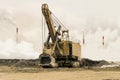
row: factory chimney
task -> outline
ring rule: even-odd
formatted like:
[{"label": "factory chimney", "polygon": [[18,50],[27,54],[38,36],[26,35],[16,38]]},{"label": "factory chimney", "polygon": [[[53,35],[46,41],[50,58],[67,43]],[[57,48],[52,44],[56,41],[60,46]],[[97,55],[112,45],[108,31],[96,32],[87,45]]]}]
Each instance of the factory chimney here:
[{"label": "factory chimney", "polygon": [[104,36],[102,36],[102,44],[104,47]]},{"label": "factory chimney", "polygon": [[19,31],[17,26],[16,28],[16,42],[17,44],[19,39],[18,38]]},{"label": "factory chimney", "polygon": [[83,34],[83,46],[85,44],[85,40],[84,31]]}]

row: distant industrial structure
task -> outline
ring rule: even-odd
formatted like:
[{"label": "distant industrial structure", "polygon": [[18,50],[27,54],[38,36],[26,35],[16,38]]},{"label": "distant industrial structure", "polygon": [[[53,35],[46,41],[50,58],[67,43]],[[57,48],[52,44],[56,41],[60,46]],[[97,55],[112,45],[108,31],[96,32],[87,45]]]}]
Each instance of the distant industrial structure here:
[{"label": "distant industrial structure", "polygon": [[16,43],[20,42],[19,41],[19,35],[18,37],[19,33],[19,29],[20,28],[16,27]]},{"label": "distant industrial structure", "polygon": [[102,44],[104,47],[104,36],[102,36]]}]

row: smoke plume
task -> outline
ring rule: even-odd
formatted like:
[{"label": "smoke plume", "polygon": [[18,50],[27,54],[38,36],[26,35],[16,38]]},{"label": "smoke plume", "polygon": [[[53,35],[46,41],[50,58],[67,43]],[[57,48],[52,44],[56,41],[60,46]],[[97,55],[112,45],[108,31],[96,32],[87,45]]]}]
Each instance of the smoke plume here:
[{"label": "smoke plume", "polygon": [[[37,51],[35,51],[33,43],[27,42],[26,41],[22,39],[19,39],[19,43],[16,42],[16,27],[18,27],[14,20],[13,19],[12,14],[5,10],[0,10],[0,59],[29,59],[38,58],[39,54]],[[19,35],[20,38],[22,37],[20,36],[25,37],[26,34],[22,35]]]}]

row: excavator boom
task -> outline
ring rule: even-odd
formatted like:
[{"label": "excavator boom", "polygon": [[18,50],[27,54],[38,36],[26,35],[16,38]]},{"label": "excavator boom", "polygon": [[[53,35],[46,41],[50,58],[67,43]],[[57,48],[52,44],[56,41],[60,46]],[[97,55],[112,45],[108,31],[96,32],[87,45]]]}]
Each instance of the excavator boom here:
[{"label": "excavator boom", "polygon": [[42,4],[42,12],[46,21],[47,26],[49,31],[50,36],[52,40],[52,42],[55,42],[55,38],[56,30],[55,30],[53,21],[51,15],[51,11],[49,9],[47,4]]}]

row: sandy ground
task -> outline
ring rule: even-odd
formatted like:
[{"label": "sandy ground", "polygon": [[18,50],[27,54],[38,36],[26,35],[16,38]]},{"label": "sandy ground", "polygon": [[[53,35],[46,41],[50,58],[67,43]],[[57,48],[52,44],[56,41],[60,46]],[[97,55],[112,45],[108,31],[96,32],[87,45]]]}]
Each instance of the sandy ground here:
[{"label": "sandy ground", "polygon": [[33,73],[0,73],[0,80],[120,80],[120,72],[108,71],[101,71],[97,72],[91,71],[77,71],[73,72],[65,71],[63,72],[47,72]]},{"label": "sandy ground", "polygon": [[92,70],[76,69],[68,69],[70,68],[64,69],[59,69],[61,70],[55,69],[40,69],[36,68],[38,69],[34,68],[33,69],[31,68],[21,68],[23,69],[19,68],[4,67],[0,67],[0,80],[120,80],[120,71],[106,71],[96,70]]}]

